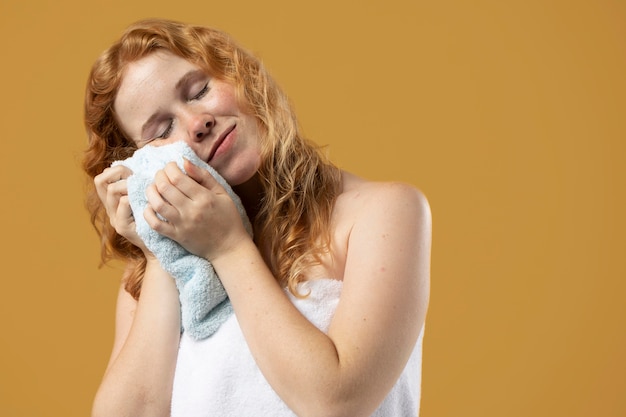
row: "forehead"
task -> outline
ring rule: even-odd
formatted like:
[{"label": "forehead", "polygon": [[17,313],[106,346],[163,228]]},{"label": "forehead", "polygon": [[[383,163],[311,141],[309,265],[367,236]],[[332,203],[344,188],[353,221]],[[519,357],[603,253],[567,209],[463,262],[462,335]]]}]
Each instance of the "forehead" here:
[{"label": "forehead", "polygon": [[174,94],[176,85],[183,75],[191,71],[196,71],[201,68],[178,56],[166,51],[158,51],[128,64],[123,73],[121,83],[114,102],[114,110],[119,124],[123,131],[134,138],[140,132],[136,131],[149,116],[158,110],[163,100],[166,100]]},{"label": "forehead", "polygon": [[120,90],[126,87],[132,87],[135,83],[156,82],[168,78],[168,75],[174,76],[173,72],[180,71],[186,71],[196,69],[200,69],[196,65],[166,50],[158,50],[135,61],[129,62],[123,72]]}]

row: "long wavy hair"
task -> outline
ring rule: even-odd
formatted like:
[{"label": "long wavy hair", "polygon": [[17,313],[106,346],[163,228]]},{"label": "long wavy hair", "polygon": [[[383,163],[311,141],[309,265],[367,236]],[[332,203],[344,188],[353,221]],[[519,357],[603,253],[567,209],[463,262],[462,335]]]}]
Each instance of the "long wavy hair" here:
[{"label": "long wavy hair", "polygon": [[114,161],[130,157],[138,147],[120,129],[115,119],[113,106],[126,66],[158,50],[166,50],[185,59],[207,71],[213,77],[230,83],[235,87],[240,104],[256,117],[261,133],[262,152],[259,176],[264,192],[260,207],[254,222],[269,250],[268,265],[280,283],[287,286],[294,295],[298,295],[297,284],[305,279],[304,270],[320,261],[320,256],[330,248],[330,219],[332,208],[340,187],[340,170],[330,162],[319,148],[303,138],[290,102],[284,93],[267,72],[260,60],[236,44],[227,34],[214,29],[166,20],[151,19],[138,22],[128,27],[119,40],[103,53],[94,64],[88,79],[85,98],[85,123],[89,141],[83,160],[83,168],[90,178],[86,202],[93,224],[101,239],[101,256],[103,264],[115,258],[128,261],[125,288],[135,299],[139,296],[146,263],[142,251],[118,234],[111,225],[93,184],[93,179]]}]

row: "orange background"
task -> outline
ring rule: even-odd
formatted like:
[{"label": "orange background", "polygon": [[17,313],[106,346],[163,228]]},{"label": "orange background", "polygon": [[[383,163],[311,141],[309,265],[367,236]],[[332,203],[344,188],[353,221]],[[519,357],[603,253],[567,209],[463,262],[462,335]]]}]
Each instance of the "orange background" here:
[{"label": "orange background", "polygon": [[128,23],[144,17],[165,17],[222,28],[260,56],[292,98],[306,134],[320,144],[328,144],[332,158],[344,168],[371,179],[407,181],[422,189],[430,199],[434,216],[434,239],[431,306],[427,321],[424,358],[422,416],[452,416],[626,416],[626,220],[626,3],[617,0],[421,1],[400,0],[299,2],[275,0],[236,2],[35,0],[4,0],[0,3],[1,103],[0,185],[2,192],[0,220],[2,226],[0,328],[0,416],[87,416],[111,347],[114,303],[120,267],[98,269],[98,244],[83,207],[83,181],[78,162],[86,141],[82,124],[82,98],[88,70],[98,54],[114,40]]}]

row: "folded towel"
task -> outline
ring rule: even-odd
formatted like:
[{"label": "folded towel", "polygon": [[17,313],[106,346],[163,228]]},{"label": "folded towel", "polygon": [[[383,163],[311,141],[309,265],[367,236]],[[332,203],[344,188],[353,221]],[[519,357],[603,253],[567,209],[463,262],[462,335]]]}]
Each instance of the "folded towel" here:
[{"label": "folded towel", "polygon": [[156,172],[164,168],[167,163],[174,161],[184,172],[183,163],[186,158],[198,167],[208,170],[233,199],[248,233],[252,236],[252,227],[239,198],[221,176],[211,167],[199,158],[185,142],[180,141],[172,144],[160,146],[146,146],[136,151],[131,158],[121,161],[115,161],[111,166],[122,165],[131,169],[133,173],[127,180],[129,201],[135,220],[137,232],[147,247],[156,257],[162,266],[174,279],[179,292],[183,330],[195,339],[203,339],[213,334],[232,313],[232,307],[225,291],[212,265],[205,259],[190,253],[175,241],[157,233],[145,221],[143,214],[147,204],[145,190],[153,181]]}]

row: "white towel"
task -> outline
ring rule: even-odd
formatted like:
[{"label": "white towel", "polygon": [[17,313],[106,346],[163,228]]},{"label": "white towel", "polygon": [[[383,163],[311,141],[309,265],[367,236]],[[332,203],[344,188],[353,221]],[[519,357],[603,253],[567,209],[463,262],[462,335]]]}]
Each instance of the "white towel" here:
[{"label": "white towel", "polygon": [[[234,314],[211,337],[197,341],[183,335],[179,350],[172,400],[171,417],[294,417],[295,415],[277,395],[263,376],[255,362],[244,338]],[[399,380],[372,416],[377,417],[415,417],[419,414],[423,329],[412,354]],[[342,281],[323,279],[303,282],[299,288],[303,293],[312,291],[307,298],[299,299],[287,292],[292,302],[307,319],[322,331],[327,332],[338,303],[342,288]]]},{"label": "white towel", "polygon": [[234,201],[246,229],[252,236],[252,227],[240,200],[223,178],[211,167],[199,158],[185,142],[179,141],[161,146],[146,146],[139,149],[128,159],[115,162],[111,165],[124,165],[134,172],[127,180],[129,200],[135,221],[137,232],[148,248],[157,258],[164,269],[172,275],[178,288],[181,305],[182,326],[185,332],[194,338],[201,339],[210,336],[232,315],[232,307],[225,291],[212,265],[205,259],[192,254],[174,241],[155,232],[145,220],[143,214],[147,204],[145,190],[153,181],[156,172],[164,168],[167,163],[174,161],[184,173],[184,158],[199,167],[208,170]]}]

